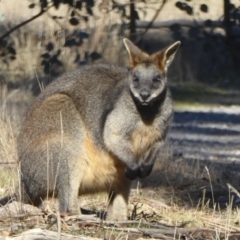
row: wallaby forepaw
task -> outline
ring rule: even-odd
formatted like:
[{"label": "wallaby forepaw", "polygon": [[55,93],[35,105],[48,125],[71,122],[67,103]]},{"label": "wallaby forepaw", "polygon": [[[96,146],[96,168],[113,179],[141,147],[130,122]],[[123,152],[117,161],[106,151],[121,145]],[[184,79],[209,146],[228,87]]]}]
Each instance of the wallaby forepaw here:
[{"label": "wallaby forepaw", "polygon": [[144,178],[148,176],[152,171],[154,164],[142,164],[139,169],[139,173],[138,177],[140,178]]},{"label": "wallaby forepaw", "polygon": [[125,171],[125,175],[128,179],[132,180],[135,180],[139,175],[140,169],[139,165],[138,167],[133,169],[128,168],[127,167]]}]

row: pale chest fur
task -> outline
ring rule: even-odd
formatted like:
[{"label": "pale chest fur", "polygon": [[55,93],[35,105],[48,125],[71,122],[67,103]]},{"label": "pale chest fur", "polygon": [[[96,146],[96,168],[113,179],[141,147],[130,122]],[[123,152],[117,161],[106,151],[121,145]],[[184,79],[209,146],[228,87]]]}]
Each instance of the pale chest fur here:
[{"label": "pale chest fur", "polygon": [[163,133],[161,129],[157,126],[153,124],[144,124],[143,122],[139,122],[136,126],[134,130],[130,133],[130,140],[131,148],[135,156],[139,157],[146,152],[151,149],[151,148],[154,144],[156,142],[163,137],[164,134]]},{"label": "pale chest fur", "polygon": [[125,101],[123,103],[121,102],[117,105],[115,110],[107,117],[104,128],[104,142],[107,148],[115,154],[115,151],[119,151],[118,152],[120,159],[122,155],[121,151],[127,152],[129,147],[134,156],[138,159],[151,149],[155,143],[163,138],[165,134],[165,128],[161,128],[161,120],[158,118],[154,118],[146,122],[142,121],[141,116],[134,110],[134,105],[126,106]]}]

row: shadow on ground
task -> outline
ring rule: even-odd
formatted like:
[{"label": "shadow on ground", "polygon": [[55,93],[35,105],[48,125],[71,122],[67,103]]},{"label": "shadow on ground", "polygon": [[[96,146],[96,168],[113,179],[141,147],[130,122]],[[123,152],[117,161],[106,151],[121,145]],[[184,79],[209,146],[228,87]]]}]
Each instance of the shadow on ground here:
[{"label": "shadow on ground", "polygon": [[168,144],[164,147],[161,159],[157,162],[153,172],[148,178],[142,180],[142,186],[149,188],[163,186],[168,186],[183,200],[195,205],[199,204],[199,199],[202,199],[204,194],[205,201],[210,200],[210,206],[213,202],[218,203],[220,207],[226,207],[229,202],[229,192],[234,195],[233,205],[238,205],[240,195],[234,192],[234,188],[239,189],[240,175],[240,107],[235,107],[231,112],[228,107],[220,108],[215,107],[210,110],[196,112],[192,111],[176,111],[173,123],[168,136]]}]

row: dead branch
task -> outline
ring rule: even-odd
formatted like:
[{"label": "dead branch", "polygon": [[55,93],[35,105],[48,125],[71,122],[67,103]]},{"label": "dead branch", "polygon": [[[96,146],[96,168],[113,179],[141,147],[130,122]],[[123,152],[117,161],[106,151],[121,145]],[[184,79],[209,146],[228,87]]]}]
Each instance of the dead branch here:
[{"label": "dead branch", "polygon": [[53,5],[45,9],[46,8],[41,8],[40,12],[34,16],[27,20],[23,22],[22,22],[11,29],[0,37],[0,42],[5,38],[11,34],[11,33],[25,25],[31,22],[39,17],[49,10]]},{"label": "dead branch", "polygon": [[91,43],[90,49],[89,51],[89,55],[91,55],[96,50],[99,45],[100,40],[101,41],[102,36],[104,32],[105,24],[106,26],[106,21],[108,13],[109,4],[109,0],[103,0],[102,3],[102,14],[101,18],[100,23],[92,39],[93,39]]},{"label": "dead branch", "polygon": [[[160,229],[146,228],[129,228],[125,227],[127,228],[114,228],[115,232],[116,231],[126,232],[131,233],[140,233],[152,238],[171,239],[179,239],[182,237],[187,237],[193,239],[221,239],[225,239],[226,236],[226,232],[222,232],[214,230],[201,228],[185,228],[181,229],[175,228],[164,228]],[[240,235],[235,232],[229,232],[227,235],[233,239],[240,239]],[[104,227],[104,229],[113,229],[113,228],[109,227]]]},{"label": "dead branch", "polygon": [[162,10],[167,2],[167,0],[163,0],[163,1],[160,7],[159,8],[155,13],[155,14],[152,19],[148,24],[146,27],[146,28],[141,37],[138,41],[138,42],[141,41],[148,31],[152,26],[154,22],[158,16],[159,14]]},{"label": "dead branch", "polygon": [[[18,236],[12,237],[6,236],[8,237],[0,236],[0,240],[35,240],[39,239],[50,240],[56,240],[57,238],[57,233],[53,231],[45,230],[43,230],[38,228],[36,229],[32,229],[22,233],[22,234]],[[94,238],[82,236],[75,236],[67,234],[61,233],[61,240],[101,240],[98,238]]]}]

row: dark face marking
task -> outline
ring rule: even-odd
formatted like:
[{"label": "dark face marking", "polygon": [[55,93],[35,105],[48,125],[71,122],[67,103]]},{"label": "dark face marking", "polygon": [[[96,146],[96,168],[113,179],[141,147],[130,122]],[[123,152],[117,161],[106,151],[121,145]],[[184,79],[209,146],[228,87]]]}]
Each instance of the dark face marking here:
[{"label": "dark face marking", "polygon": [[159,69],[158,67],[153,64],[148,64],[144,63],[139,65],[135,68],[132,70],[132,74],[130,80],[130,89],[133,96],[136,101],[142,105],[151,105],[156,101],[157,101],[166,87],[166,74]]}]

